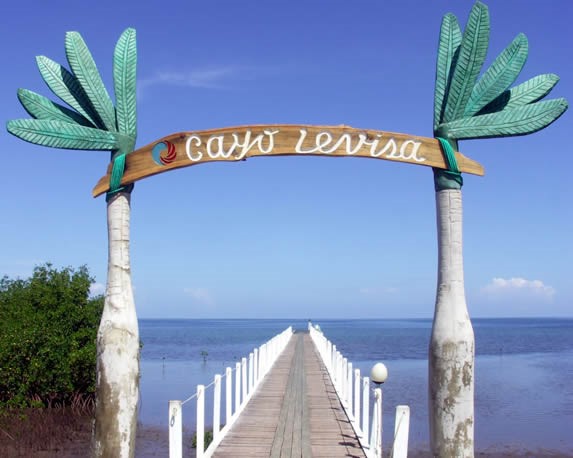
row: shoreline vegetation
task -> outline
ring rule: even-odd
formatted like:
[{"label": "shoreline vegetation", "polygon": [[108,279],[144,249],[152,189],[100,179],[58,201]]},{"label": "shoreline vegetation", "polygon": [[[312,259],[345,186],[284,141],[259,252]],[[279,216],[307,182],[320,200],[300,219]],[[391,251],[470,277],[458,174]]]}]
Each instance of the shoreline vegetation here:
[{"label": "shoreline vegetation", "polygon": [[31,277],[26,279],[11,279],[5,276],[0,279],[0,415],[4,409],[66,406],[83,408],[95,402],[96,333],[103,306],[103,296],[90,297],[90,288],[94,280],[85,265],[75,269],[70,268],[56,269],[50,263],[35,267]]},{"label": "shoreline vegetation", "polygon": [[[55,458],[82,458],[90,456],[93,420],[93,413],[87,413],[83,410],[71,407],[52,407],[50,408],[34,408],[5,410],[0,416],[0,455],[5,458],[20,457]],[[573,450],[565,451],[549,448],[525,449],[517,444],[502,445],[479,449],[479,438],[477,439],[476,457],[508,458],[515,457],[546,458],[573,457]],[[136,458],[162,457],[168,455],[168,430],[161,427],[139,424],[136,442]],[[192,447],[192,433],[184,431],[184,457],[195,457],[195,451]],[[418,447],[410,450],[408,454],[409,458],[420,458],[431,457],[429,451]]]}]

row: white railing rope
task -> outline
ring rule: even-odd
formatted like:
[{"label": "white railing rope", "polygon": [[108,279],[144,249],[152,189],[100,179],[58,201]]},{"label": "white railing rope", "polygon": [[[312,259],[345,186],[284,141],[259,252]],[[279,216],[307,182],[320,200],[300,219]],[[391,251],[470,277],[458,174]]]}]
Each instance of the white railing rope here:
[{"label": "white railing rope", "polygon": [[[374,389],[374,404],[372,408],[371,422],[369,424],[370,406],[370,377],[361,377],[359,369],[353,370],[353,366],[322,333],[309,322],[309,332],[326,368],[343,407],[365,453],[368,458],[380,458],[382,454],[382,390],[378,388]],[[409,423],[410,411],[408,406],[398,406],[396,410],[396,419],[394,437],[394,442],[392,446],[392,458],[406,458],[408,447]]]},{"label": "white railing rope", "polygon": [[[198,384],[196,392],[184,401],[176,400],[169,401],[169,458],[182,458],[183,454],[182,413],[182,408],[187,402],[196,399],[196,458],[209,458],[243,410],[263,379],[287,345],[293,333],[293,328],[289,327],[250,353],[248,359],[245,357],[235,364],[235,369],[227,367],[223,376],[216,374],[212,383],[206,386]],[[213,440],[205,449],[205,392],[212,386],[213,388]],[[221,381],[224,376],[226,378],[225,397],[225,424],[221,427],[220,423],[222,406],[221,399]],[[235,400],[233,409],[232,395],[234,391]],[[233,380],[235,386],[233,391]]]}]

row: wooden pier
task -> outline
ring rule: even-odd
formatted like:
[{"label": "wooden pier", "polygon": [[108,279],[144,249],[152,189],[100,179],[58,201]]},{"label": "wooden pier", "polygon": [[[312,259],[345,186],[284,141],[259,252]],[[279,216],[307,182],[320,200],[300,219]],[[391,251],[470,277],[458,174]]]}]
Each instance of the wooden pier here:
[{"label": "wooden pier", "polygon": [[271,457],[275,458],[298,457],[322,457],[327,458],[350,457],[366,457],[345,413],[325,368],[308,333],[299,331],[292,338],[237,420],[212,455],[217,458],[232,457]]}]

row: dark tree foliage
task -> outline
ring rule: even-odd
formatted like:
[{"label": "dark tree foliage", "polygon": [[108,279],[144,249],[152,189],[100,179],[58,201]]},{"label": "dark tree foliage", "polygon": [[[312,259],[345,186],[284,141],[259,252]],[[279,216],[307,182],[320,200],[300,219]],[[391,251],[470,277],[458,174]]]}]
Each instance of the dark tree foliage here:
[{"label": "dark tree foliage", "polygon": [[93,279],[84,265],[76,270],[70,268],[56,269],[50,264],[35,267],[32,277],[24,280],[5,277],[0,280],[0,405],[19,407],[38,405],[66,404],[79,399],[93,398],[95,391],[96,335],[103,307],[103,296],[89,298],[89,292]]}]

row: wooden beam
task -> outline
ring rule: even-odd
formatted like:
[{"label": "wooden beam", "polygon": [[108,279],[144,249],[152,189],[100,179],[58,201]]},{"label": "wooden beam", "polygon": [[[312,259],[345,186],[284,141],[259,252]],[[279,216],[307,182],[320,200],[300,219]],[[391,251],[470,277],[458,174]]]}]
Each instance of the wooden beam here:
[{"label": "wooden beam", "polygon": [[[201,131],[176,133],[157,140],[127,155],[125,169],[121,184],[125,185],[153,175],[180,168],[208,162],[223,161],[237,161],[258,156],[317,156],[340,157],[360,157],[380,159],[448,169],[437,139],[368,129],[358,129],[346,126],[276,125],[253,125],[249,126],[223,128]],[[485,172],[480,164],[456,152],[459,169],[463,172],[482,176]],[[95,198],[109,190],[109,183],[111,172],[111,163],[106,175],[99,180],[92,193]]]}]

